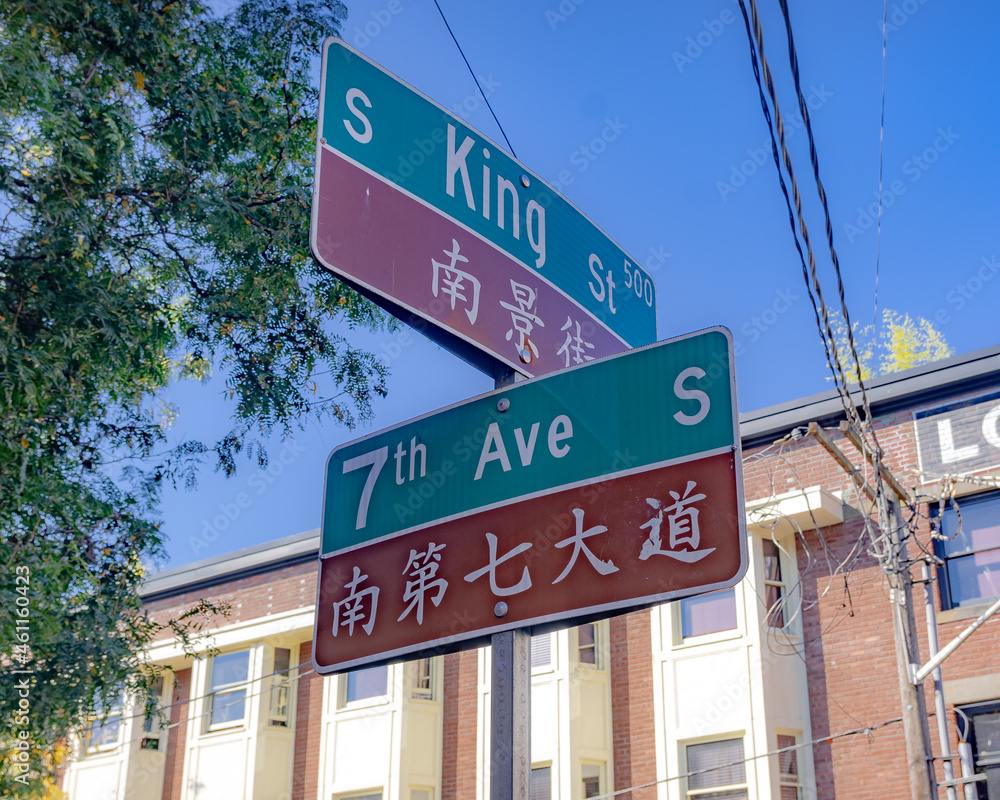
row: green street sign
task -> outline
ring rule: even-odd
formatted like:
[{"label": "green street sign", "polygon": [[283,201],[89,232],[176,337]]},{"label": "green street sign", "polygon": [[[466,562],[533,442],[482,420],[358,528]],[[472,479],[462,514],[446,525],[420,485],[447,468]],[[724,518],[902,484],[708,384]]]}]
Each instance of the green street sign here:
[{"label": "green street sign", "polygon": [[746,571],[747,555],[731,334],[717,327],[513,385],[336,448],[328,461],[313,659],[322,674],[475,646],[499,631],[574,623],[734,585]]},{"label": "green street sign", "polygon": [[730,333],[721,327],[673,339],[524,382],[429,414],[336,448],[328,460],[321,549],[324,555],[353,548],[431,524],[602,478],[632,473],[738,447]]},{"label": "green street sign", "polygon": [[539,375],[656,340],[656,295],[651,275],[568,200],[475,129],[340,40],[329,39],[324,50],[311,238],[312,250],[319,263],[404,318],[428,321],[446,337],[441,341],[466,356],[470,346],[528,375]]}]

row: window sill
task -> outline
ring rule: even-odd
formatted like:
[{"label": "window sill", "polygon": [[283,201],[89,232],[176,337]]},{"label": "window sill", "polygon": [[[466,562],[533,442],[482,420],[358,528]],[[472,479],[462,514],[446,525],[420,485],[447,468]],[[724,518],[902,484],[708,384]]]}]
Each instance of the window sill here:
[{"label": "window sill", "polygon": [[227,723],[221,723],[210,727],[205,730],[201,736],[208,737],[220,736],[229,733],[234,733],[246,730],[246,720],[241,720],[237,722]]},{"label": "window sill", "polygon": [[978,617],[985,611],[996,601],[997,597],[992,597],[973,604],[958,606],[937,613],[937,624],[943,624],[965,620],[972,620]]},{"label": "window sill", "polygon": [[744,634],[740,628],[737,628],[728,630],[699,635],[684,637],[673,644],[672,650],[684,650],[722,643],[737,641],[744,638]]}]

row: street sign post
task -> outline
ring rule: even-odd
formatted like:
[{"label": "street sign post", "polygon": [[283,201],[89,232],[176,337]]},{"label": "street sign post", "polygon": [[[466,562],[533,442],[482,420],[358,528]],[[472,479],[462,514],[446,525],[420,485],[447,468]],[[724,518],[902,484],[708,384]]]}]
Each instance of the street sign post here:
[{"label": "street sign post", "polygon": [[338,39],[328,39],[324,46],[310,246],[318,262],[367,296],[491,375],[499,363],[531,377],[656,341],[655,292],[651,276],[570,202],[479,132]]},{"label": "street sign post", "polygon": [[343,445],[332,452],[327,466],[314,661],[319,672],[336,672],[423,653],[471,646],[496,632],[602,616],[735,584],[746,570],[746,546],[731,334],[720,327],[667,341],[501,389]]}]

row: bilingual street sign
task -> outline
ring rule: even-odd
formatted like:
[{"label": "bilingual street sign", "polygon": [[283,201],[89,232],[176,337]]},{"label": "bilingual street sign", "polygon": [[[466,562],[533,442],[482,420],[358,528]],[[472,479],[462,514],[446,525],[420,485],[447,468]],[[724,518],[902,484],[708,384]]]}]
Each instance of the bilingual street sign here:
[{"label": "bilingual street sign", "polygon": [[651,276],[568,200],[482,134],[337,38],[324,43],[311,228],[311,249],[318,262],[347,283],[484,371],[493,375],[498,362],[531,377],[656,341],[655,290]]},{"label": "bilingual street sign", "polygon": [[747,568],[732,337],[724,328],[713,328],[519,383],[375,433],[335,449],[327,462],[314,657],[317,671],[328,673],[476,645],[499,631],[591,619],[736,584]]}]

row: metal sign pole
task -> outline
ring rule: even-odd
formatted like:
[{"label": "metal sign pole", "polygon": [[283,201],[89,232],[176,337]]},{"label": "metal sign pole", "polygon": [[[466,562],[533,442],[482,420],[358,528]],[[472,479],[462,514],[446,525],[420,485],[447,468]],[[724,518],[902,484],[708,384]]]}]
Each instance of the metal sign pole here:
[{"label": "metal sign pole", "polygon": [[[530,697],[531,693],[530,634],[525,628],[493,634],[491,638],[491,725],[490,800],[529,800],[531,754],[530,747]],[[495,375],[495,387],[499,389],[513,385],[516,379],[514,371],[498,365]]]},{"label": "metal sign pole", "polygon": [[530,635],[527,630],[519,629],[492,635],[491,722],[490,800],[528,800],[529,792],[531,756],[530,749],[530,701],[531,687],[530,664]]}]

